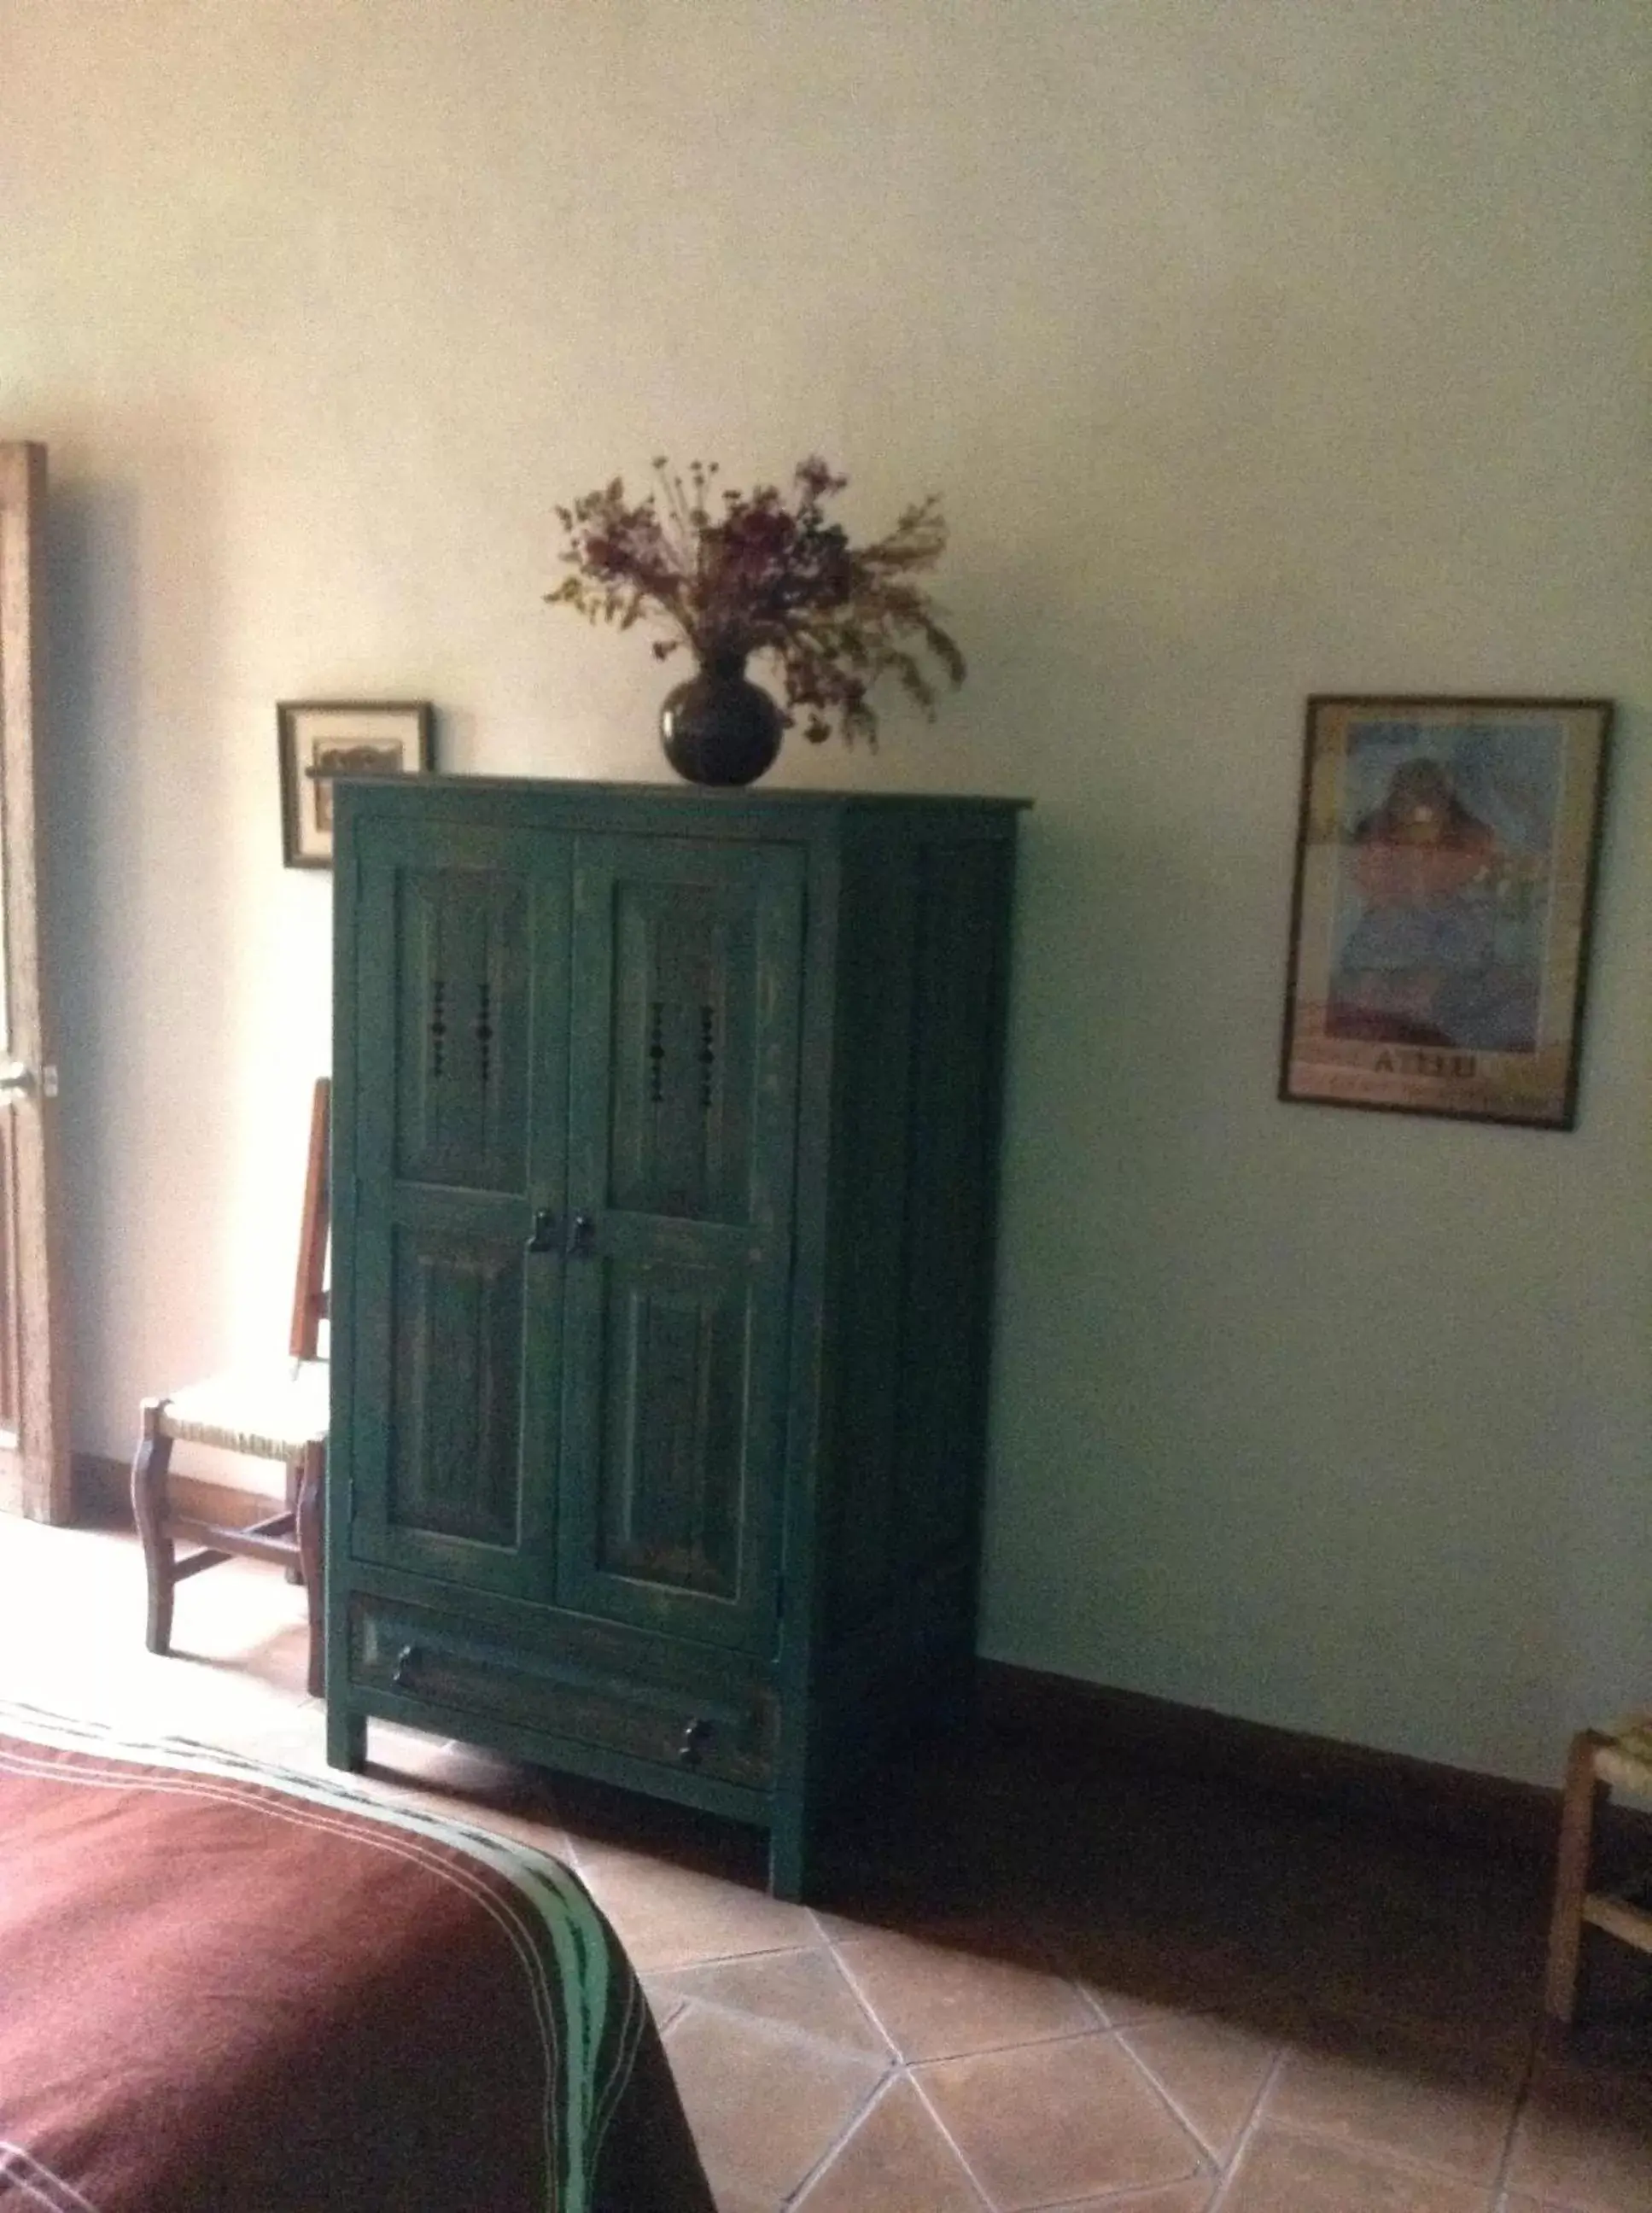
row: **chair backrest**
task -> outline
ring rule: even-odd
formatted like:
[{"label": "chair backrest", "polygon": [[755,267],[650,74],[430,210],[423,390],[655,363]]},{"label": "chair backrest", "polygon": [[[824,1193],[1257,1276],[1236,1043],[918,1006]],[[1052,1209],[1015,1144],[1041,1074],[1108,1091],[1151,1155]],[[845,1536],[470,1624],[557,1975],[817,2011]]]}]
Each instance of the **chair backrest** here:
[{"label": "chair backrest", "polygon": [[289,1350],[295,1360],[312,1360],[317,1356],[320,1322],[328,1317],[329,1303],[326,1278],[330,1215],[329,1167],[331,1079],[321,1076],[314,1084],[308,1164]]}]

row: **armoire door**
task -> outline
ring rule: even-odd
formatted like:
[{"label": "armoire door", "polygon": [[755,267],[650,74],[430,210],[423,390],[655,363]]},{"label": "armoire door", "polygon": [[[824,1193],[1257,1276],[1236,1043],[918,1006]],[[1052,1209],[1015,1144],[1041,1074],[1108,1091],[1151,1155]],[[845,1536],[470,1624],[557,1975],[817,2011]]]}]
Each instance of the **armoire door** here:
[{"label": "armoire door", "polygon": [[524,1598],[550,1599],[554,1575],[554,1472],[558,1415],[569,854],[566,838],[435,824],[364,826],[356,928],[357,1094],[353,1239],[352,1554],[357,1558]]},{"label": "armoire door", "polygon": [[793,1170],[803,909],[803,857],[798,848],[641,837],[579,837],[574,856],[561,1511],[558,1597],[564,1606],[710,1643],[760,1651],[772,1641],[785,1426]]}]

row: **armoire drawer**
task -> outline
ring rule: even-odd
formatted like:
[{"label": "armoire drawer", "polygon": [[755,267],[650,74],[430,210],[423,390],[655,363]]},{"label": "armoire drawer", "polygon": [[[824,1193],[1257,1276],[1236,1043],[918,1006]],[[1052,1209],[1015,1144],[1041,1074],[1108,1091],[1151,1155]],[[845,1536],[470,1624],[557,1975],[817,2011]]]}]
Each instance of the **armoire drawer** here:
[{"label": "armoire drawer", "polygon": [[472,1714],[750,1788],[767,1788],[773,1777],[776,1710],[772,1692],[762,1681],[731,1680],[721,1655],[663,1652],[656,1641],[631,1641],[608,1625],[564,1621],[529,1646],[459,1618],[358,1592],[351,1600],[349,1666],[351,1682],[363,1689],[400,1694],[460,1715]]}]

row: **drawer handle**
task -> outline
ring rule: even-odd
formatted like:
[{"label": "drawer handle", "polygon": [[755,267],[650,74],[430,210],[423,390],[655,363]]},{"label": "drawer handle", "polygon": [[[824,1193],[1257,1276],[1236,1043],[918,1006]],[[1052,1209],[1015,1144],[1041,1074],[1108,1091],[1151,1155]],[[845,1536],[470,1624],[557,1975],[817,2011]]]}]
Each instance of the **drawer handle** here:
[{"label": "drawer handle", "polygon": [[594,1255],[596,1235],[596,1223],[593,1216],[584,1211],[577,1211],[572,1216],[567,1248],[568,1257],[576,1259],[588,1259]]},{"label": "drawer handle", "polygon": [[400,1689],[414,1689],[413,1673],[418,1657],[417,1646],[410,1643],[402,1648],[397,1657],[392,1676],[392,1686]]},{"label": "drawer handle", "polygon": [[693,1767],[698,1765],[704,1745],[711,1733],[711,1724],[703,1717],[694,1717],[686,1723],[678,1748],[677,1758],[686,1766]]}]

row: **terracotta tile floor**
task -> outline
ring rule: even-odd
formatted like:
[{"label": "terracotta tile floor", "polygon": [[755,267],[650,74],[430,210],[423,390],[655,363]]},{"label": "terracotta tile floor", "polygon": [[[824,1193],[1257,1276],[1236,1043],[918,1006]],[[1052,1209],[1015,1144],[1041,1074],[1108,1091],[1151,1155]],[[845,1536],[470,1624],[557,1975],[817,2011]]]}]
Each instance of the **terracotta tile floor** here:
[{"label": "terracotta tile floor", "polygon": [[[624,1936],[644,1976],[722,2213],[1652,2213],[1652,2042],[1631,2013],[1557,2051],[1539,2033],[1537,1996],[1545,1901],[1531,1875],[1420,1843],[1355,1831],[1301,1810],[1126,1769],[1070,1777],[1058,1793],[1013,1745],[925,1760],[842,1837],[814,1911],[767,1899],[755,1839],[722,1825],[400,1731],[374,1728],[375,1788],[472,1801],[489,1820],[569,1856]],[[160,1661],[142,1651],[142,1565],[129,1536],[0,1523],[0,1695],[233,1746],[290,1765],[322,1763],[322,1712],[304,1696],[302,1595],[271,1570],[233,1562],[179,1593],[180,1656]]]}]

